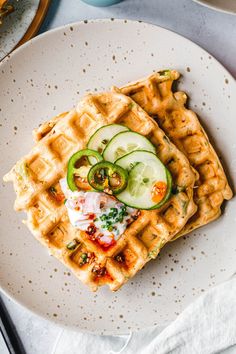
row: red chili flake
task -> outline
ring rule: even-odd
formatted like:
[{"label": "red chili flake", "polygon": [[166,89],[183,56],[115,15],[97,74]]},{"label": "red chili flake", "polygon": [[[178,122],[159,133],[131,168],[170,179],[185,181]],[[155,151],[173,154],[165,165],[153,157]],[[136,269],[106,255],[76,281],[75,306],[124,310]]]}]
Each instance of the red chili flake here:
[{"label": "red chili flake", "polygon": [[89,217],[89,219],[93,220],[95,218],[95,214],[90,214]]}]

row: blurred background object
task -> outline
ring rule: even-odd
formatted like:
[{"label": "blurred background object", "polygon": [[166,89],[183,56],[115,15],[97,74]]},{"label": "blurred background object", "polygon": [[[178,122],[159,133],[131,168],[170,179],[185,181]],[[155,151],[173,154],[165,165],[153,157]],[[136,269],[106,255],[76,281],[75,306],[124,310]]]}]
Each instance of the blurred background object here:
[{"label": "blurred background object", "polygon": [[0,0],[0,26],[2,23],[3,17],[7,16],[10,13],[14,11],[14,7],[12,5],[8,4],[8,0]]},{"label": "blurred background object", "polygon": [[9,353],[10,354],[26,354],[26,353],[19,337],[15,327],[8,312],[4,303],[0,295],[0,344],[1,354]]},{"label": "blurred background object", "polygon": [[221,11],[226,13],[235,14],[236,14],[236,0],[193,0],[196,2],[207,7],[211,8],[215,10]]},{"label": "blurred background object", "polygon": [[[37,33],[42,22],[47,12],[51,0],[19,0],[21,1],[13,0],[8,1],[4,0],[0,0],[0,57],[0,61],[14,49],[18,46],[22,44],[33,37]],[[1,22],[4,15],[4,20]]]}]

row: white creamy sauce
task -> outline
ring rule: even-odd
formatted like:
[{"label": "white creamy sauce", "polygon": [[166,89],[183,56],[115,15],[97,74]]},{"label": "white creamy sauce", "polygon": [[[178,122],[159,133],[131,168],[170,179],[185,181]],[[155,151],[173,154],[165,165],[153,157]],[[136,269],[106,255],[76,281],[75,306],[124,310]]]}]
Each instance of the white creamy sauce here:
[{"label": "white creamy sauce", "polygon": [[126,206],[114,198],[104,193],[89,191],[78,191],[72,192],[69,188],[67,184],[66,178],[60,180],[60,184],[62,191],[66,198],[65,206],[66,206],[69,218],[72,225],[80,230],[88,232],[90,236],[100,244],[107,247],[115,242],[124,232],[129,224],[133,221],[136,214],[137,214],[137,210]]}]

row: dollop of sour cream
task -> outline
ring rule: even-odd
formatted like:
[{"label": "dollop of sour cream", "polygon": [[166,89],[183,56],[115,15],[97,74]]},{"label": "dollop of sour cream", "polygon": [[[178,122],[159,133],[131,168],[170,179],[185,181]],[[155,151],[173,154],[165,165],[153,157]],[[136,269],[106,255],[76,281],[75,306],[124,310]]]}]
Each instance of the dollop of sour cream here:
[{"label": "dollop of sour cream", "polygon": [[85,231],[92,240],[97,242],[104,247],[108,247],[114,244],[124,232],[129,224],[136,219],[138,210],[126,206],[113,197],[101,192],[87,191],[71,191],[67,184],[66,178],[60,180],[60,185],[63,193],[66,199],[65,204],[71,224],[80,230]]}]

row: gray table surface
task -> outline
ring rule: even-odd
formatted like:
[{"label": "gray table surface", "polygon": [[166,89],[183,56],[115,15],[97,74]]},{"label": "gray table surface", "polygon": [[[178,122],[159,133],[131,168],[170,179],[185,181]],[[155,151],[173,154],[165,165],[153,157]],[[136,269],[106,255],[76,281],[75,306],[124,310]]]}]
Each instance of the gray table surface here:
[{"label": "gray table surface", "polygon": [[[137,19],[159,25],[172,30],[190,39],[205,49],[218,59],[231,73],[236,78],[236,16],[225,14],[208,9],[197,4],[189,0],[125,0],[119,4],[111,7],[101,8],[92,7],[83,3],[79,0],[52,0],[48,13],[42,26],[40,32],[41,33],[62,25],[86,19],[105,18],[120,18]],[[40,318],[4,296],[4,300],[6,305],[18,331],[20,337],[25,347],[27,354],[47,354],[51,353],[56,340],[62,329],[53,324]],[[4,353],[3,352],[0,340],[0,353]]]}]

